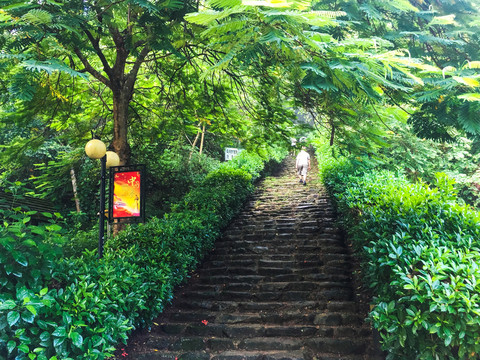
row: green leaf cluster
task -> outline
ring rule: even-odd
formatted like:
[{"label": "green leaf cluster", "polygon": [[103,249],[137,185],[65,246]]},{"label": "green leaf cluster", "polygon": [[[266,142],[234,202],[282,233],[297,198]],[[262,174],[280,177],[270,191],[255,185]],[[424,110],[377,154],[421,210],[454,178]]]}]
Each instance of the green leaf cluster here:
[{"label": "green leaf cluster", "polygon": [[[245,151],[239,159],[225,164],[218,169],[211,172],[173,210],[161,219],[155,218],[144,224],[129,226],[114,239],[107,242],[103,259],[99,262],[94,251],[85,251],[81,257],[63,258],[53,256],[65,240],[59,225],[53,224],[38,226],[31,225],[29,215],[13,214],[10,222],[5,221],[2,227],[0,265],[0,354],[6,358],[50,360],[61,359],[104,359],[112,356],[119,342],[125,342],[131,329],[148,326],[172,299],[175,286],[184,281],[206,253],[212,249],[221,229],[229,222],[253,189],[252,179],[258,179],[266,161],[257,155],[248,156]],[[274,157],[280,161],[282,153],[276,153]]]},{"label": "green leaf cluster", "polygon": [[478,358],[480,347],[478,342],[480,303],[478,296],[480,289],[480,243],[480,214],[469,206],[458,204],[454,182],[444,174],[437,173],[435,187],[421,182],[412,183],[404,176],[388,171],[371,170],[367,167],[360,171],[347,161],[325,166],[323,175],[330,192],[335,195],[339,208],[346,220],[344,225],[362,262],[362,271],[366,284],[373,290],[374,304],[369,319],[382,337],[383,348],[388,351],[388,359],[469,359]]}]

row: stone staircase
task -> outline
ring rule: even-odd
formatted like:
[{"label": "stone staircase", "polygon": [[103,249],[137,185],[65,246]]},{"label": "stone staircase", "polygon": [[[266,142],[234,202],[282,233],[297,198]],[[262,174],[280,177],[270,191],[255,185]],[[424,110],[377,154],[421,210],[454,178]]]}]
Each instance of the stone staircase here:
[{"label": "stone staircase", "polygon": [[316,171],[310,171],[307,187],[300,184],[294,173],[294,160],[289,157],[280,173],[262,181],[240,215],[231,223],[217,243],[214,252],[209,255],[187,284],[179,290],[172,304],[154,323],[153,328],[138,333],[129,340],[129,345],[118,358],[164,360],[350,360],[385,359],[376,349],[369,326],[364,323],[365,313],[357,300],[352,279],[352,260],[341,233],[335,225],[334,208],[315,177]]}]

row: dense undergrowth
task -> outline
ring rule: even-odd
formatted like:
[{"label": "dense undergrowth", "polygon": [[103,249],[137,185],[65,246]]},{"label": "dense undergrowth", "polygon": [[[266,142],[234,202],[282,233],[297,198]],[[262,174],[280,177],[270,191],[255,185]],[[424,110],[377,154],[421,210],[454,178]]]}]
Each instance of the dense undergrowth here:
[{"label": "dense undergrowth", "polygon": [[345,158],[334,159],[326,152],[318,155],[323,161],[320,167],[324,181],[330,193],[334,195],[340,212],[343,216],[345,228],[361,261],[365,284],[371,288],[374,298],[369,320],[380,333],[383,347],[388,353],[388,359],[478,359],[480,355],[480,297],[480,213],[458,199],[453,180],[441,173],[436,174],[434,183],[413,182],[401,173],[365,167],[361,168]]},{"label": "dense undergrowth", "polygon": [[[106,243],[103,260],[99,261],[95,251],[84,251],[80,257],[64,258],[62,251],[68,241],[61,233],[61,228],[52,218],[52,223],[34,226],[30,224],[30,213],[4,213],[4,221],[0,229],[0,359],[102,359],[111,355],[117,344],[125,340],[132,329],[148,325],[172,299],[175,286],[185,280],[201,259],[212,247],[221,230],[234,216],[253,189],[253,184],[265,167],[265,161],[257,155],[249,155],[244,152],[229,163],[225,163],[210,173],[162,218],[154,218],[144,224],[129,226],[114,239]],[[282,156],[279,152],[272,161],[279,161]]]}]

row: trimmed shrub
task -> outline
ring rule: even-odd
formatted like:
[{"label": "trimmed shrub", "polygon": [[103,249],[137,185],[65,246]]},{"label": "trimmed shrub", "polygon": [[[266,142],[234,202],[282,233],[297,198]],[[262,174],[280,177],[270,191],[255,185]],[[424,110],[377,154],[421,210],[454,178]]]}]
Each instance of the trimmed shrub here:
[{"label": "trimmed shrub", "polygon": [[221,230],[234,216],[253,189],[252,179],[259,176],[261,170],[256,158],[250,163],[245,153],[242,168],[252,170],[253,175],[245,170],[235,168],[233,163],[226,164],[211,173],[162,219],[155,218],[144,224],[129,226],[105,246],[104,258],[100,262],[96,257],[96,251],[86,251],[80,258],[60,259],[60,245],[67,240],[62,236],[60,226],[53,224],[36,227],[29,225],[28,215],[21,215],[11,223],[4,222],[0,242],[0,286],[0,359],[36,359],[40,360],[73,359],[104,359],[112,355],[118,342],[126,341],[129,331],[140,326],[148,326],[172,299],[175,286],[184,281],[202,258],[212,247]]},{"label": "trimmed shrub", "polygon": [[370,319],[382,337],[384,349],[389,352],[388,359],[477,359],[480,355],[480,342],[477,337],[480,330],[480,269],[480,214],[468,206],[458,204],[453,181],[443,174],[437,174],[435,187],[419,182],[412,184],[404,176],[385,171],[355,172],[349,165],[326,168],[324,176],[328,189],[335,195],[340,210],[346,219],[345,226],[362,261],[365,283],[371,287],[375,297]]}]

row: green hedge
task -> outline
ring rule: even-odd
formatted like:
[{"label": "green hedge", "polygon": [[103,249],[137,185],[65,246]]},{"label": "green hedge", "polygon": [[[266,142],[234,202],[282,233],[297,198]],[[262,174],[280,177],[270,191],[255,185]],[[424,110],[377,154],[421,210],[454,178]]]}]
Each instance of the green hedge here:
[{"label": "green hedge", "polygon": [[370,319],[382,337],[384,349],[388,351],[388,359],[478,359],[480,355],[480,248],[480,214],[467,206],[458,204],[453,182],[443,174],[436,174],[437,183],[433,187],[420,182],[412,184],[404,176],[385,171],[373,171],[356,172],[348,162],[324,168],[323,178],[330,192],[335,195],[340,210],[345,220],[345,226],[362,261],[365,281],[371,287],[375,297]]},{"label": "green hedge", "polygon": [[103,259],[98,262],[95,251],[86,251],[81,258],[60,259],[62,245],[66,240],[59,235],[60,227],[55,224],[34,227],[29,224],[28,215],[18,214],[1,224],[0,253],[0,359],[103,359],[112,355],[116,345],[125,340],[132,329],[149,324],[172,299],[175,286],[185,280],[201,259],[212,247],[221,230],[231,220],[253,188],[252,181],[259,176],[264,163],[259,157],[243,154],[238,160],[227,163],[211,173],[175,207],[173,211],[160,219],[155,218],[144,224],[129,226],[114,239],[106,244]]}]

